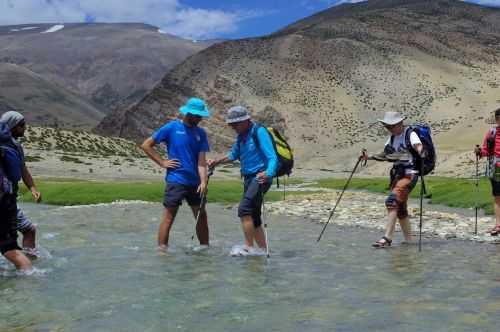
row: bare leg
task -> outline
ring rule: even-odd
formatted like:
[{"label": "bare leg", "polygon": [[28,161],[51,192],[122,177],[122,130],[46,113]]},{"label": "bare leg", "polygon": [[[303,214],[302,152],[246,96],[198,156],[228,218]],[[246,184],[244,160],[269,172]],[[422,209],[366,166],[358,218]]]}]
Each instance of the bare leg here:
[{"label": "bare leg", "polygon": [[158,237],[158,245],[161,249],[162,248],[168,247],[169,233],[173,223],[178,210],[178,207],[175,208],[165,208],[159,228]]},{"label": "bare leg", "polygon": [[249,247],[253,247],[254,243],[255,233],[255,228],[253,222],[253,218],[250,216],[244,216],[242,217],[241,218],[241,224],[245,239],[245,245]]},{"label": "bare leg", "polygon": [[31,229],[23,234],[22,244],[23,248],[35,248],[36,246],[36,227],[33,225]]},{"label": "bare leg", "polygon": [[411,231],[411,224],[408,217],[404,218],[399,220],[400,225],[403,232],[404,236],[406,242],[411,242],[413,239]]},{"label": "bare leg", "polygon": [[254,233],[255,239],[256,242],[259,247],[265,250],[267,249],[267,246],[265,234],[263,230],[263,226],[260,226],[256,228]]},{"label": "bare leg", "polygon": [[395,209],[389,209],[388,212],[388,221],[386,225],[385,233],[385,237],[392,240],[394,235],[396,222],[397,222],[397,210]]},{"label": "bare leg", "polygon": [[[196,226],[196,233],[199,241],[201,245],[209,245],[209,231],[207,218],[207,214],[205,208],[203,207],[200,212],[200,213]],[[191,206],[192,211],[195,218],[196,218],[198,213],[199,207],[197,206]]]},{"label": "bare leg", "polygon": [[7,252],[4,255],[8,260],[14,264],[17,270],[24,271],[28,271],[32,269],[32,265],[30,259],[25,256],[21,251],[17,250],[11,250]]},{"label": "bare leg", "polygon": [[495,196],[495,213],[496,225],[499,226],[500,226],[500,196]]}]

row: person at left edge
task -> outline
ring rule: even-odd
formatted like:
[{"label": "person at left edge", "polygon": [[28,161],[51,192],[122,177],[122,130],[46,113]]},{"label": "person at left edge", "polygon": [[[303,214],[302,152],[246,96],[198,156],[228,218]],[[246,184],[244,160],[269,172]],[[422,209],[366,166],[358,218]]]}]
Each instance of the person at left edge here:
[{"label": "person at left edge", "polygon": [[[143,142],[142,148],[148,157],[161,167],[166,169],[166,187],[163,201],[164,209],[158,232],[158,249],[162,251],[167,250],[169,243],[169,234],[178,210],[185,199],[196,217],[201,204],[201,195],[207,190],[207,170],[206,153],[210,150],[205,130],[198,126],[201,120],[210,116],[209,111],[204,101],[198,98],[190,98],[184,106],[180,107],[181,118],[168,123],[159,129]],[[209,245],[209,233],[206,210],[203,206],[196,227],[197,236],[201,245]],[[155,145],[165,142],[167,149],[167,159],[162,159],[154,149]]]}]

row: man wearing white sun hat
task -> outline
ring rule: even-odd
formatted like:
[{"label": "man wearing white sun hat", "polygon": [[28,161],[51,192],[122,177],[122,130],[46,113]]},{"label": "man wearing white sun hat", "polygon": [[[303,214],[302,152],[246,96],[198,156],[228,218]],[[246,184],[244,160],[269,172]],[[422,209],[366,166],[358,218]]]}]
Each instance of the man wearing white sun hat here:
[{"label": "man wearing white sun hat", "polygon": [[391,191],[385,202],[386,207],[388,211],[388,221],[386,225],[384,236],[379,240],[371,245],[376,248],[383,248],[391,246],[394,234],[396,222],[399,220],[405,239],[408,243],[412,240],[411,229],[411,225],[409,221],[407,206],[408,197],[410,193],[415,186],[418,178],[413,166],[414,160],[409,150],[412,149],[421,155],[423,150],[423,145],[418,135],[413,131],[408,133],[404,124],[404,119],[399,112],[386,112],[383,119],[378,120],[386,129],[391,135],[388,139],[384,147],[384,152],[369,157],[366,152],[362,152],[362,156],[365,160],[370,159],[380,161],[394,162],[390,172]]}]

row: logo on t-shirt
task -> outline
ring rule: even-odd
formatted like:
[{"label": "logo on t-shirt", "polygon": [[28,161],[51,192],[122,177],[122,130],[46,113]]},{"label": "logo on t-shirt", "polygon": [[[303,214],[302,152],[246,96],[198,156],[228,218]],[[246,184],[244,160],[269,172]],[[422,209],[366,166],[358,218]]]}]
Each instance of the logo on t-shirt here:
[{"label": "logo on t-shirt", "polygon": [[187,132],[178,130],[177,129],[176,134],[185,135],[187,134],[185,133]]}]

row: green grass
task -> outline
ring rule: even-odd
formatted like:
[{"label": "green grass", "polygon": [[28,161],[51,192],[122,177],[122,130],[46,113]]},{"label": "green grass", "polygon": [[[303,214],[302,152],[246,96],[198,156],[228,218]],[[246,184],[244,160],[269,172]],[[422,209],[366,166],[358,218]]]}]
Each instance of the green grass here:
[{"label": "green grass", "polygon": [[[150,182],[98,182],[78,180],[68,180],[46,179],[37,181],[37,188],[42,194],[44,203],[55,205],[77,205],[103,203],[109,203],[118,200],[138,200],[154,202],[161,202],[163,198],[164,186],[164,181]],[[242,189],[242,181],[236,180],[212,180],[209,185],[209,189],[208,198],[209,202],[226,203],[236,203],[241,199]],[[32,201],[31,194],[22,184],[20,192],[22,201]],[[282,192],[269,192],[266,196],[266,200],[270,201],[274,201],[282,199]],[[303,192],[287,192],[287,195],[303,195]]]},{"label": "green grass", "polygon": [[[38,189],[42,192],[44,203],[56,205],[73,205],[103,203],[107,203],[119,200],[139,200],[155,202],[161,202],[163,198],[164,181],[150,182],[98,182],[68,179],[43,179],[37,181]],[[431,204],[440,204],[452,207],[467,208],[473,208],[476,204],[488,214],[493,214],[493,208],[490,185],[488,179],[481,179],[477,192],[475,182],[470,180],[464,179],[437,177],[426,177],[426,183]],[[209,191],[208,198],[209,202],[226,203],[236,203],[240,201],[242,190],[242,180],[212,180],[209,185]],[[373,192],[388,193],[388,179],[384,178],[361,179],[353,178],[348,190],[363,190]],[[320,187],[340,189],[344,187],[346,179],[322,179],[318,181]],[[271,192],[266,195],[266,201],[276,201],[282,199],[282,192]],[[21,200],[26,201],[31,201],[31,195],[22,184],[21,187]],[[412,198],[418,198],[420,191],[420,183],[412,192]],[[287,195],[309,195],[316,192],[293,192],[287,192]],[[292,183],[300,183],[300,179],[295,179]]]},{"label": "green grass", "polygon": [[[436,177],[429,176],[425,178],[427,188],[427,192],[430,196],[429,203],[445,205],[450,207],[467,208],[473,208],[476,204],[488,214],[493,214],[493,207],[490,184],[488,179],[482,178],[476,190],[475,181],[467,179]],[[388,178],[357,179],[353,178],[348,188],[350,190],[364,190],[372,192],[388,193]],[[345,186],[346,179],[322,179],[318,181],[320,187],[328,188],[341,189]],[[418,198],[420,193],[420,182],[412,192],[411,197]]]}]

